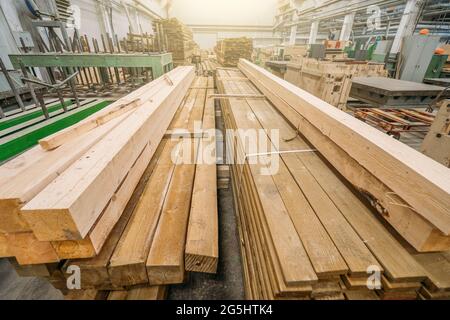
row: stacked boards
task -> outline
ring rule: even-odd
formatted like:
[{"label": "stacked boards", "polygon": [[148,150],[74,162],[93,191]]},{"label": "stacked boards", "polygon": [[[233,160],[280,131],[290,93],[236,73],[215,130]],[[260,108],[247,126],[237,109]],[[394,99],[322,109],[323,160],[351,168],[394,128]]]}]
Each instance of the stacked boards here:
[{"label": "stacked boards", "polygon": [[168,51],[172,53],[173,63],[174,61],[175,66],[184,65],[188,65],[191,63],[191,59],[197,46],[193,39],[193,35],[192,31],[185,25],[175,18],[169,18],[161,21],[165,36],[167,37],[168,47]]},{"label": "stacked boards", "polygon": [[[239,130],[226,134],[227,140],[228,161],[233,161],[231,176],[237,213],[245,280],[246,298],[253,299],[416,299],[427,277],[423,267],[388,230],[378,218],[370,204],[332,168],[315,147],[295,130],[267,99],[255,97],[259,92],[254,84],[259,77],[249,80],[238,70],[218,69],[217,83],[220,93],[229,95],[228,99],[221,100],[226,128]],[[270,145],[269,151],[251,149],[251,145]],[[247,140],[252,131],[256,131],[257,142]],[[379,276],[379,281],[371,282],[371,275]]]},{"label": "stacked boards", "polygon": [[387,77],[387,71],[382,64],[369,62],[339,61],[324,61],[297,56],[295,60],[287,64],[287,70],[284,76],[285,80],[303,89],[336,107],[342,110],[346,110],[347,101],[349,97],[352,84],[353,77],[363,76],[370,77]]},{"label": "stacked boards", "polygon": [[449,236],[450,220],[450,173],[447,168],[404,144],[395,140],[344,112],[293,85],[273,76],[268,72],[242,59],[240,68],[270,100],[281,114],[309,140],[341,175],[357,188],[372,204],[386,221],[413,247],[420,252],[446,251],[450,249]]},{"label": "stacked boards", "polygon": [[[205,191],[195,181],[199,173],[198,181],[210,179],[211,184],[215,183],[215,163],[197,170],[195,160],[179,166],[172,165],[172,149],[183,150],[180,146],[203,144],[203,137],[192,139],[184,133],[177,141],[169,141],[168,128],[174,128],[174,121],[178,121],[178,128],[186,130],[187,119],[199,120],[201,126],[205,112],[205,124],[214,129],[214,112],[213,107],[206,112],[206,92],[213,81],[203,78],[194,79],[194,67],[180,67],[115,103],[104,112],[54,136],[22,155],[1,167],[2,182],[1,187],[1,213],[0,256],[13,258],[19,270],[26,269],[29,274],[46,277],[58,288],[67,289],[65,277],[70,276],[71,261],[75,261],[80,268],[83,289],[102,291],[114,288],[125,289],[118,279],[127,272],[126,250],[131,238],[140,239],[147,251],[150,232],[153,229],[154,241],[164,244],[155,253],[155,267],[177,271],[184,278],[185,249],[189,249],[187,256],[196,265],[186,264],[186,269],[209,272],[215,272],[218,255],[215,228],[208,234],[196,232],[189,237],[190,217],[205,224],[217,222],[215,187]],[[152,189],[156,182],[160,191],[160,210],[142,220],[145,209],[152,206],[151,197],[157,197]],[[170,261],[157,260],[170,256],[164,251],[165,237],[179,244]],[[190,205],[199,201],[209,201],[210,209],[205,217],[198,209],[198,204],[191,210]],[[109,279],[109,261],[115,256],[113,272],[114,282]],[[83,175],[88,159],[95,159],[94,166]],[[61,181],[67,177],[78,182],[64,187]],[[171,214],[183,216],[184,220],[171,221]],[[141,283],[139,288],[153,287],[148,280]],[[180,232],[174,233],[171,225],[177,221]],[[68,197],[71,205],[65,210],[63,199]],[[165,184],[158,185],[156,179],[165,179]],[[115,176],[126,169],[123,178]],[[94,278],[94,285],[83,286]],[[104,262],[104,268],[93,268]],[[119,241],[122,249],[115,251]],[[58,206],[58,211],[52,208],[55,202]],[[68,173],[75,169],[78,175]],[[109,197],[102,209],[103,200]],[[52,201],[52,196],[57,197],[57,202]],[[123,148],[115,148],[123,142]],[[168,168],[172,174],[166,175]],[[127,283],[135,281],[127,278]],[[98,169],[105,166],[104,171]]]},{"label": "stacked boards", "polygon": [[218,62],[225,67],[236,67],[238,63],[240,58],[251,60],[253,52],[253,40],[245,37],[240,38],[229,38],[218,41],[215,50],[217,57]]}]

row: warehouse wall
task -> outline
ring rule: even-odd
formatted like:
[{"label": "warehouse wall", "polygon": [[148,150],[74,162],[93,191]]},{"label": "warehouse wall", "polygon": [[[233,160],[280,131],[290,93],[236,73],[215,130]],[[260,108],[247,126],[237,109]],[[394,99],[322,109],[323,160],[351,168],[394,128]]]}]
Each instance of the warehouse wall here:
[{"label": "warehouse wall", "polygon": [[[82,35],[87,34],[90,38],[95,36],[100,42],[101,34],[107,33],[107,28],[96,0],[71,0],[71,5],[78,6],[81,10],[81,28],[79,32]],[[148,15],[130,7],[129,11],[132,22],[132,26],[136,33],[143,32],[152,33],[152,18]],[[121,6],[114,6],[113,15],[113,25],[115,33],[121,38],[125,37],[129,31],[130,24],[127,18],[125,9]],[[164,10],[159,5],[159,0],[148,0],[143,2],[156,12],[164,16]],[[132,1],[128,1],[129,3],[133,3]]]},{"label": "warehouse wall", "polygon": [[[0,42],[2,56],[12,53],[17,53],[18,49],[14,47],[14,39],[10,37],[17,31],[31,31],[31,26],[30,22],[33,17],[22,0],[0,0],[0,5],[4,15],[0,17],[1,21],[5,27],[2,27],[2,36]],[[100,41],[102,34],[108,33],[107,22],[102,15],[102,10],[99,9],[99,1],[95,0],[70,0],[70,4],[75,8],[79,8],[80,16],[80,35],[87,35],[90,39],[94,37]],[[141,10],[146,11],[142,7],[138,7],[142,10],[129,7],[129,12],[135,32],[143,32],[152,33],[152,17]],[[113,5],[113,25],[115,33],[121,38],[125,37],[129,31],[129,22],[127,18],[125,8],[121,5]],[[164,7],[166,1],[162,0],[140,0],[143,4],[157,14],[166,17],[166,11]],[[48,0],[37,0],[36,2],[41,9],[49,12],[51,7]],[[131,0],[124,0],[123,3],[128,3],[134,6],[135,2]],[[69,37],[73,34],[74,30],[69,28]],[[9,59],[5,59],[7,64],[9,64]]]},{"label": "warehouse wall", "polygon": [[[253,38],[256,46],[262,46],[281,43],[279,39],[273,37],[272,31],[266,31],[268,26],[273,26],[276,12],[277,0],[229,0],[225,1],[221,0],[173,0],[168,16],[177,18],[194,29],[194,40],[199,44],[201,48],[208,49],[212,48],[219,39],[232,37],[249,36]],[[256,26],[267,27],[259,31],[237,30],[228,30],[228,28],[221,28],[221,26]],[[209,26],[208,30],[200,30],[202,26]]]},{"label": "warehouse wall", "polygon": [[173,0],[169,13],[171,17],[176,17],[187,24],[218,25],[265,25],[263,26],[273,25],[276,8],[277,0],[187,0]]}]

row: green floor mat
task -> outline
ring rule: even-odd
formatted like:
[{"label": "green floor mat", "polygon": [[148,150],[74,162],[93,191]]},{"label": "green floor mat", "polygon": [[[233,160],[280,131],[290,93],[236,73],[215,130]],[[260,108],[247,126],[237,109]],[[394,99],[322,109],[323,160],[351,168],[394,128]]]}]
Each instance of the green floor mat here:
[{"label": "green floor mat", "polygon": [[[19,124],[24,123],[37,118],[43,116],[43,111],[41,109],[37,110],[37,111],[5,121],[0,123],[0,131],[10,128]],[[61,104],[57,104],[48,108],[49,114],[63,108]],[[66,101],[65,104],[68,107],[72,105],[72,101]]]},{"label": "green floor mat", "polygon": [[21,153],[37,144],[39,140],[75,124],[91,115],[112,103],[109,101],[105,101],[96,105],[66,117],[55,122],[24,135],[6,143],[0,146],[0,162],[1,162]]}]

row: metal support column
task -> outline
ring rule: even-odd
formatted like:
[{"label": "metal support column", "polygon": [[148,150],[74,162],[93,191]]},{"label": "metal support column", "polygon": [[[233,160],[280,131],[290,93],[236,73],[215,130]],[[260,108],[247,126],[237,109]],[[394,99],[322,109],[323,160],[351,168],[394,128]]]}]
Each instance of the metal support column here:
[{"label": "metal support column", "polygon": [[412,35],[415,29],[416,23],[420,9],[424,2],[423,0],[408,0],[406,4],[405,9],[398,28],[397,32],[392,45],[390,53],[392,54],[396,54],[400,51],[403,38],[406,36]]},{"label": "metal support column", "polygon": [[317,20],[312,22],[311,27],[310,35],[309,37],[308,44],[315,44],[316,42],[319,26],[319,22],[321,22]]},{"label": "metal support column", "polygon": [[348,41],[350,38],[351,33],[353,26],[355,16],[355,12],[351,13],[350,13],[345,16],[343,25],[341,31],[339,40],[342,41]]}]

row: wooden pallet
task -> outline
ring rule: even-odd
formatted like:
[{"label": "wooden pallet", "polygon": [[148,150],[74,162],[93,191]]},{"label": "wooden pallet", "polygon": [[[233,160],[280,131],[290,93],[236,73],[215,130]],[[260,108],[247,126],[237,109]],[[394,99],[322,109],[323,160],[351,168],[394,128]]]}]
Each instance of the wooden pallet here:
[{"label": "wooden pallet", "polygon": [[412,132],[426,134],[429,130],[434,120],[435,116],[430,113],[415,110],[405,109],[389,109],[367,108],[359,108],[354,111],[355,117],[369,124],[382,130],[388,134],[400,139],[400,134],[407,132],[411,133]]}]

